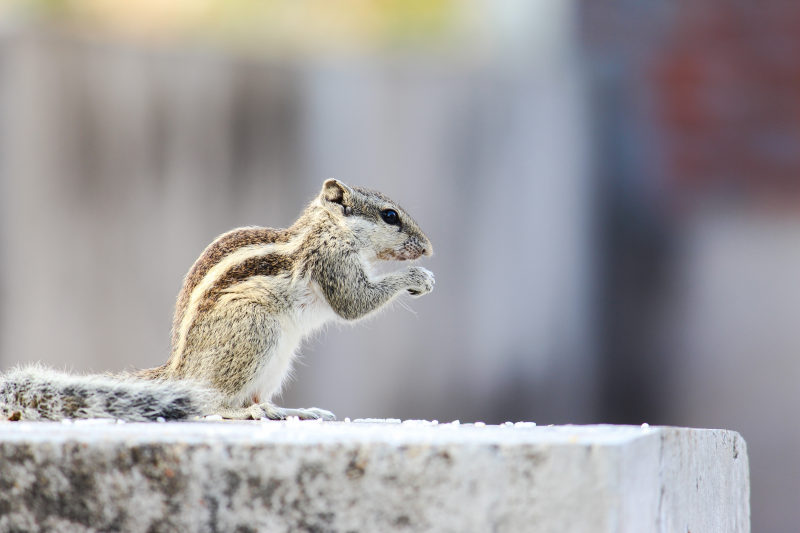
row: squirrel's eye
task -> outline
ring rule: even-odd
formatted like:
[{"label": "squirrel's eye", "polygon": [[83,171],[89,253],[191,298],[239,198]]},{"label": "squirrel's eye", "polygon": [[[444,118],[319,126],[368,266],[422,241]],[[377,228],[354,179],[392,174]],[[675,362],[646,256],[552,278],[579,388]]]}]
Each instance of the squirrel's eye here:
[{"label": "squirrel's eye", "polygon": [[392,209],[387,209],[380,212],[381,216],[384,221],[385,222],[390,225],[398,225],[400,221],[398,213]]}]

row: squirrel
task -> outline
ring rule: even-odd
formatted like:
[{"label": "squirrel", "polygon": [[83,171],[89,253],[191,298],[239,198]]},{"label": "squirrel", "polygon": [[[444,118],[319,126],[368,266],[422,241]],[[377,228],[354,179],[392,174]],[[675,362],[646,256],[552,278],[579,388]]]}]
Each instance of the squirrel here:
[{"label": "squirrel", "polygon": [[134,421],[186,419],[206,415],[218,415],[226,419],[283,419],[294,416],[304,419],[335,420],[333,413],[318,408],[292,409],[277,407],[270,399],[281,390],[302,339],[334,320],[355,321],[372,314],[404,292],[419,297],[432,291],[435,281],[433,274],[419,265],[379,276],[371,271],[376,262],[386,260],[413,260],[432,254],[432,244],[414,220],[401,207],[380,192],[353,187],[331,178],[290,228],[241,227],[225,233],[209,244],[187,273],[177,299],[171,333],[171,354],[163,366],[121,375],[73,375],[36,365],[18,368],[0,376],[0,416],[13,420],[60,420],[66,418],[113,418]]}]

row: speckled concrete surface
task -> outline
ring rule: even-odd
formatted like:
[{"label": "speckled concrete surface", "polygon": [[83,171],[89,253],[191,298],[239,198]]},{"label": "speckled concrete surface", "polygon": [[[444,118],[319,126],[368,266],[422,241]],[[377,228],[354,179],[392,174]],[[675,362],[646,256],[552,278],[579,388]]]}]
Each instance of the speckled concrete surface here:
[{"label": "speckled concrete surface", "polygon": [[414,422],[204,422],[129,424],[88,421],[72,423],[0,422],[0,531],[247,531],[380,532],[403,531],[598,532],[749,531],[749,475],[745,441],[734,431],[651,427],[603,426],[537,427],[531,424],[492,426]]}]

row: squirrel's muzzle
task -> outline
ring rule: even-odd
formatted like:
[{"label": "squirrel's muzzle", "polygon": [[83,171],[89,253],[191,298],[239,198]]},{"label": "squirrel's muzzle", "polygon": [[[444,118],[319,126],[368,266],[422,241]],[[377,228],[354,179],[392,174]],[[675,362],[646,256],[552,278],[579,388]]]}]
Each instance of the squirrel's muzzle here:
[{"label": "squirrel's muzzle", "polygon": [[422,243],[419,239],[413,238],[406,241],[403,245],[402,249],[399,251],[398,256],[401,260],[414,260],[419,258],[422,256],[428,256],[432,255],[432,247],[430,243],[426,241]]}]

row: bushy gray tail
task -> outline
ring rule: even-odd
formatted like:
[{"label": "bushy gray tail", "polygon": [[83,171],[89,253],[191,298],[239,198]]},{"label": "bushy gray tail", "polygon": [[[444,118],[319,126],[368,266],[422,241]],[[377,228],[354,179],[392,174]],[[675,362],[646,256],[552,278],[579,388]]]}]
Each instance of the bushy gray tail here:
[{"label": "bushy gray tail", "polygon": [[131,421],[152,421],[162,418],[166,420],[179,420],[205,414],[211,396],[208,390],[192,382],[180,381],[152,381],[123,376],[87,375],[68,374],[37,365],[15,368],[0,377],[0,419],[21,420],[55,420],[85,418],[110,418]]}]

